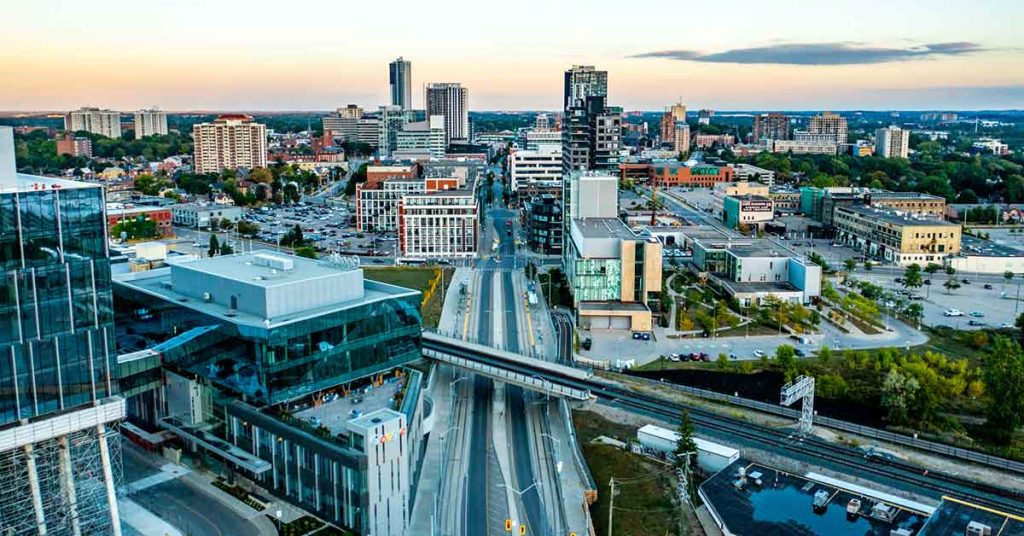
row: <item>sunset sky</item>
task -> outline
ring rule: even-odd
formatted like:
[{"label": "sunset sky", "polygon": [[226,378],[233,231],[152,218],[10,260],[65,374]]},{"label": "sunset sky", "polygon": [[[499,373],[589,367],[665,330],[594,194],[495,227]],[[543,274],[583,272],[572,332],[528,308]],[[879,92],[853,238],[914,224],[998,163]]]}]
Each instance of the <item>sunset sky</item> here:
[{"label": "sunset sky", "polygon": [[387,62],[401,55],[413,62],[414,105],[421,106],[423,83],[455,81],[469,87],[472,110],[557,109],[560,103],[562,71],[574,64],[592,64],[609,72],[610,102],[628,109],[656,110],[680,98],[692,109],[939,109],[1024,108],[1024,0],[839,1],[775,0],[770,2],[650,0],[640,2],[525,0],[515,2],[425,1],[355,2],[350,1],[110,0],[78,1],[4,0],[0,38],[0,110],[63,110],[86,105],[125,110],[156,105],[167,110],[327,110],[352,102],[372,109],[388,100]]}]

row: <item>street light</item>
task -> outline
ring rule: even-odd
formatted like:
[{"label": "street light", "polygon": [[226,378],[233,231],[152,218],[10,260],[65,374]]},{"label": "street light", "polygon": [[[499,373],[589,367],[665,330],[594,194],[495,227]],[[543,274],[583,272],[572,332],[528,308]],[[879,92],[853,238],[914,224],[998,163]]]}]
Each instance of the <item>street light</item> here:
[{"label": "street light", "polygon": [[560,475],[562,466],[561,451],[561,443],[559,439],[547,433],[541,433],[541,437],[546,437],[556,444],[557,444],[556,451],[556,455],[557,471]]}]

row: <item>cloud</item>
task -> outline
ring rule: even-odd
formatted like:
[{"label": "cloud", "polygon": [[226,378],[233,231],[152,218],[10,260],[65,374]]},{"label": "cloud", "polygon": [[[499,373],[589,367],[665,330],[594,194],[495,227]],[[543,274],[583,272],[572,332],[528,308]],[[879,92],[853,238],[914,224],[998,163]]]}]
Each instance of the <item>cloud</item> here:
[{"label": "cloud", "polygon": [[633,58],[653,58],[716,63],[808,65],[844,65],[871,64],[918,59],[934,56],[952,56],[987,51],[981,45],[971,42],[952,42],[934,43],[902,48],[894,48],[867,46],[859,43],[841,42],[830,43],[781,44],[729,50],[711,53],[704,53],[688,50],[667,50],[648,52],[629,56]]}]

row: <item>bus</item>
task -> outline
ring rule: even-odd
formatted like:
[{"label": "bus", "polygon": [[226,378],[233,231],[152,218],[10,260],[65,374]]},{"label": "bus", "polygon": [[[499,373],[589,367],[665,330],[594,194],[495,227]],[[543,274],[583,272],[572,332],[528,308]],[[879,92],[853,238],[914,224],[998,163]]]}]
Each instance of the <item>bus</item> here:
[{"label": "bus", "polygon": [[399,266],[423,266],[427,264],[427,260],[423,258],[405,257],[399,257],[395,259],[395,264]]}]

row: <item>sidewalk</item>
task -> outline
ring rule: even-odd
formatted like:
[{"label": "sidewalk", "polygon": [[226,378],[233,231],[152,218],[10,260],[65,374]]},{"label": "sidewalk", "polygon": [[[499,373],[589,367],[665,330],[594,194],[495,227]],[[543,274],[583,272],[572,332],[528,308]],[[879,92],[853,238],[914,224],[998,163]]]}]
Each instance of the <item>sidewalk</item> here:
[{"label": "sidewalk", "polygon": [[432,399],[434,429],[430,431],[424,453],[414,506],[410,520],[410,534],[430,534],[431,518],[434,512],[434,503],[438,499],[441,473],[442,443],[441,439],[447,431],[452,405],[450,394],[451,368],[446,366],[438,366],[435,370],[436,379],[432,390],[424,394]]}]

